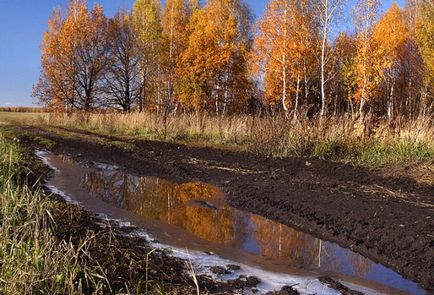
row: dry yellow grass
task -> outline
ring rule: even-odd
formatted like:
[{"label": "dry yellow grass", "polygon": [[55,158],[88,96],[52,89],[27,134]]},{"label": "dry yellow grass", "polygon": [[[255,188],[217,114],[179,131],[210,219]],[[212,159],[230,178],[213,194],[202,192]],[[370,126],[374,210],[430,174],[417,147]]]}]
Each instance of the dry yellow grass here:
[{"label": "dry yellow grass", "polygon": [[52,114],[42,117],[44,123],[49,125],[83,129],[101,133],[135,137],[156,140],[213,146],[224,146],[276,157],[293,156],[314,156],[327,159],[348,161],[360,164],[377,165],[395,163],[408,163],[421,161],[428,162],[434,160],[434,124],[432,118],[427,116],[418,118],[414,120],[403,120],[392,123],[367,119],[364,123],[347,117],[335,117],[323,119],[309,119],[303,116],[296,120],[283,117],[256,117],[247,115],[225,116],[217,116],[189,114],[181,114],[164,117],[153,113],[110,114],[72,114],[71,115],[59,114]]}]

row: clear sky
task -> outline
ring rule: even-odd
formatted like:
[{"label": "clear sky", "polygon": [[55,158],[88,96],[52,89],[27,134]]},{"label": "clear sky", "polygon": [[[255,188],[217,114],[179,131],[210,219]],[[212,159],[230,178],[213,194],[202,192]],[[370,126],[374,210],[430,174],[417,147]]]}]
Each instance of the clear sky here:
[{"label": "clear sky", "polygon": [[[31,96],[32,86],[37,80],[40,70],[40,47],[42,35],[47,27],[47,22],[54,8],[59,7],[67,7],[69,0],[0,0],[0,106],[31,106],[34,101]],[[88,0],[89,5],[95,3],[99,3],[103,5],[107,15],[112,16],[118,7],[131,8],[132,4],[135,0]],[[266,7],[267,0],[245,0],[251,6],[255,16],[260,16]],[[384,0],[384,9],[390,6],[393,0]],[[398,4],[403,5],[404,0],[398,0]],[[350,0],[349,7],[354,0]]]}]

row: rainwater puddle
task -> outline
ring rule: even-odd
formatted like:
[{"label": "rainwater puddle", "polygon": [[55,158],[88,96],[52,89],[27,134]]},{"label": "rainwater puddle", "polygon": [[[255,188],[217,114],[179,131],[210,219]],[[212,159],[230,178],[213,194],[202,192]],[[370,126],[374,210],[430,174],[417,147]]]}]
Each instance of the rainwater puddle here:
[{"label": "rainwater puddle", "polygon": [[200,271],[210,274],[209,266],[233,264],[240,265],[241,269],[232,274],[212,275],[221,280],[230,279],[239,275],[256,276],[263,282],[257,288],[263,291],[278,290],[283,286],[298,284],[296,288],[302,293],[338,294],[321,283],[315,278],[322,275],[330,275],[352,288],[368,294],[426,294],[416,283],[405,279],[395,272],[352,251],[260,216],[232,208],[225,202],[223,194],[215,187],[204,183],[191,182],[185,183],[176,183],[154,177],[140,177],[129,174],[115,166],[98,163],[88,164],[74,162],[70,157],[56,155],[38,150],[37,155],[54,170],[54,175],[46,184],[52,191],[61,195],[68,201],[80,204],[90,211],[101,214],[106,218],[119,220],[138,227],[144,233],[154,239],[153,247],[172,249],[174,256],[190,259]]}]

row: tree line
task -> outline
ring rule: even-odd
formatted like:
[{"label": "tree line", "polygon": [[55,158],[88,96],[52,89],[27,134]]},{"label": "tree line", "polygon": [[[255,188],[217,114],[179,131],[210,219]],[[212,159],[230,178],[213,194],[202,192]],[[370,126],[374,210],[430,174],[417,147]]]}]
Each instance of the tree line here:
[{"label": "tree line", "polygon": [[432,113],[434,98],[434,2],[430,0],[407,0],[405,8],[400,8],[395,2],[384,14],[380,14],[381,0],[358,0],[351,13],[354,29],[352,33],[336,31],[344,12],[345,0],[270,0],[262,17],[255,22],[249,6],[242,0],[208,0],[203,6],[199,0],[166,0],[163,8],[159,0],[136,0],[131,11],[120,10],[112,17],[105,17],[102,5],[95,5],[90,11],[85,0],[72,0],[67,10],[56,9],[50,19],[43,37],[40,78],[34,88],[34,96],[54,110],[70,112],[79,110],[88,111],[98,110],[153,111],[163,114],[192,111],[219,114],[248,113],[284,113],[296,117],[302,110],[310,114],[335,115],[346,113],[362,117],[368,113],[393,119],[398,116],[413,117]]}]

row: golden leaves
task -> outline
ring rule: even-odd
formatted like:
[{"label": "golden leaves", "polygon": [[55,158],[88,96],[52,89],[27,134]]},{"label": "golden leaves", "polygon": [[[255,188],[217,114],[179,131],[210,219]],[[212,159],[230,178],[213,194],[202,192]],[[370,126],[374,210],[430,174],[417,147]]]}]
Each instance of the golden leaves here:
[{"label": "golden leaves", "polygon": [[420,52],[425,63],[425,76],[427,83],[430,83],[430,87],[434,88],[434,21],[434,1],[421,1],[417,9],[416,25],[415,34],[415,38],[419,47]]},{"label": "golden leaves", "polygon": [[258,35],[255,41],[255,51],[253,57],[254,61],[259,65],[254,69],[262,70],[265,75],[266,102],[275,106],[286,92],[294,93],[296,90],[293,84],[288,82],[297,80],[304,74],[306,74],[307,64],[313,60],[315,44],[318,37],[315,33],[312,12],[307,12],[307,1],[300,1],[275,0],[270,2],[264,15],[260,20],[258,24]]}]

